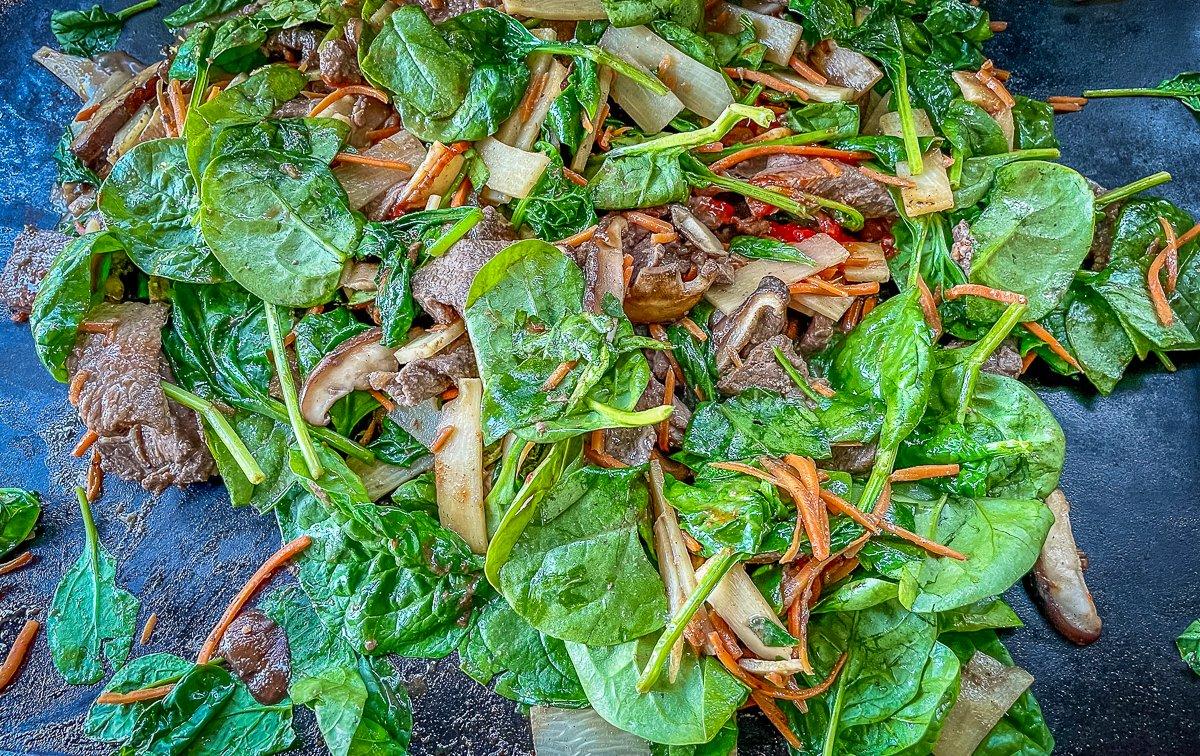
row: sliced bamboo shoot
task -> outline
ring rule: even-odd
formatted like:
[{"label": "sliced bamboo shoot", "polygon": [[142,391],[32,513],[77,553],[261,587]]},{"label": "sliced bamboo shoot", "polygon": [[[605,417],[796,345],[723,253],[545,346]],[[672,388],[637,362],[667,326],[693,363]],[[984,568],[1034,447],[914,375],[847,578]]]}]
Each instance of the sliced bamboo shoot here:
[{"label": "sliced bamboo shoot", "polygon": [[657,75],[687,109],[706,119],[715,120],[734,100],[725,79],[721,74],[686,55],[644,26],[625,28],[610,27],[601,38],[600,44],[604,49]]},{"label": "sliced bamboo shoot", "polygon": [[486,554],[488,542],[484,506],[484,474],[481,405],[483,388],[481,379],[466,378],[458,381],[458,396],[443,407],[439,434],[449,432],[450,437],[434,455],[435,483],[439,518],[442,525],[460,535],[476,554]]},{"label": "sliced bamboo shoot", "polygon": [[539,152],[532,152],[512,147],[491,137],[475,143],[475,148],[481,159],[488,169],[489,175],[486,183],[487,187],[510,197],[525,198],[542,177],[550,160],[549,156]]},{"label": "sliced bamboo shoot", "polygon": [[[770,646],[761,638],[765,625],[773,625],[778,632],[786,634],[786,630],[774,611],[764,598],[741,564],[735,564],[721,580],[707,598],[707,603],[717,615],[726,622],[746,647],[759,658],[771,660],[791,659],[793,649],[789,646]],[[703,580],[708,562],[696,571],[698,581]]]}]

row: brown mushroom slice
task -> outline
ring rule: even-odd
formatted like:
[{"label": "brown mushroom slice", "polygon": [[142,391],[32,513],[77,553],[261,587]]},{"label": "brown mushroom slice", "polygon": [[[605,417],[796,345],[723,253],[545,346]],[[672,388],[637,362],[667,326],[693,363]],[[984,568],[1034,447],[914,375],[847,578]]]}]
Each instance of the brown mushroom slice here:
[{"label": "brown mushroom slice", "polygon": [[962,667],[960,694],[947,716],[939,738],[933,749],[934,756],[956,756],[973,753],[982,741],[1034,681],[1034,677],[1021,667],[1007,664],[976,650],[971,659]]},{"label": "brown mushroom slice", "polygon": [[631,281],[624,303],[625,314],[635,323],[661,323],[675,321],[685,316],[700,300],[716,278],[715,274],[699,274],[689,281],[685,281],[677,268],[673,265],[642,268]]},{"label": "brown mushroom slice", "polygon": [[376,263],[352,261],[346,264],[339,280],[339,287],[355,292],[373,292],[378,289],[376,281],[380,266]]},{"label": "brown mushroom slice", "polygon": [[356,390],[364,390],[370,387],[366,377],[375,372],[394,372],[398,366],[393,350],[381,345],[382,329],[374,328],[343,342],[321,360],[308,375],[300,395],[301,412],[305,420],[312,425],[323,426],[329,423],[329,409],[336,401]]},{"label": "brown mushroom slice", "polygon": [[1032,572],[1034,588],[1049,621],[1065,637],[1078,645],[1088,645],[1100,637],[1102,622],[1084,579],[1082,564],[1071,527],[1069,516],[1070,506],[1061,489],[1057,489],[1045,500],[1055,518]]},{"label": "brown mushroom slice", "polygon": [[760,282],[756,291],[736,309],[717,323],[713,328],[716,362],[719,373],[735,366],[742,352],[783,332],[786,325],[790,294],[785,283],[774,276],[766,276]]},{"label": "brown mushroom slice", "polygon": [[155,87],[164,65],[160,62],[140,72],[101,104],[72,142],[71,149],[83,163],[103,177],[109,172],[110,166],[107,161],[108,152],[118,134],[140,109],[155,96]]}]

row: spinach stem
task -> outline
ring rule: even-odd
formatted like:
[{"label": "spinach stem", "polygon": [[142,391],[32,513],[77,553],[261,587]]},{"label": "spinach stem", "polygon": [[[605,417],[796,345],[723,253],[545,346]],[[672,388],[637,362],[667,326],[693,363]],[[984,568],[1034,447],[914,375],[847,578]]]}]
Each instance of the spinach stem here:
[{"label": "spinach stem", "polygon": [[178,403],[198,413],[225,447],[250,483],[256,485],[265,481],[265,475],[253,456],[224,415],[210,402],[176,385],[163,381],[161,385],[166,396]]},{"label": "spinach stem", "polygon": [[804,206],[787,196],[746,182],[724,176],[709,173],[700,177],[712,185],[748,197],[756,199],[769,204],[789,214],[802,219],[809,219],[813,216]]},{"label": "spinach stem", "polygon": [[1170,172],[1162,171],[1108,191],[1096,198],[1095,204],[1098,208],[1106,206],[1152,188],[1166,183],[1172,180]]},{"label": "spinach stem", "polygon": [[584,58],[613,69],[617,73],[626,77],[657,95],[665,95],[670,90],[660,80],[640,68],[609,52],[595,45],[584,45],[566,42],[558,43],[546,42],[537,46],[536,52]]},{"label": "spinach stem", "polygon": [[1161,97],[1168,98],[1181,96],[1181,93],[1154,88],[1115,88],[1111,89],[1086,90],[1081,94],[1086,98],[1144,97]]},{"label": "spinach stem", "polygon": [[614,427],[640,427],[660,423],[668,418],[673,410],[673,405],[664,405],[640,411],[624,411],[602,403],[589,399],[588,404],[590,409],[616,424]]},{"label": "spinach stem", "polygon": [[909,170],[912,175],[918,175],[924,171],[923,158],[920,146],[919,137],[916,132],[916,125],[907,83],[907,70],[902,54],[896,67],[896,75],[893,90],[895,94],[897,111],[901,120],[902,133]]},{"label": "spinach stem", "polygon": [[95,552],[95,547],[98,542],[98,536],[93,516],[90,508],[90,504],[85,491],[82,487],[77,486],[75,490],[85,528],[85,550],[91,552]]},{"label": "spinach stem", "polygon": [[[306,423],[308,431],[314,436],[338,450],[347,455],[364,462],[373,462],[376,458],[375,454],[369,449],[325,427],[311,425]],[[272,398],[257,397],[254,401],[232,402],[238,407],[262,416],[281,422],[291,422],[285,406]]]},{"label": "spinach stem", "polygon": [[1026,305],[1015,301],[1007,307],[1001,316],[983,337],[970,347],[971,353],[966,365],[967,373],[961,386],[955,420],[960,424],[964,422],[971,397],[982,365],[995,351],[1020,321],[1027,310]]},{"label": "spinach stem", "polygon": [[[822,751],[822,756],[834,756],[836,747],[837,731],[844,705],[844,694],[849,674],[845,669],[839,677],[835,694],[833,708],[831,712]],[[846,665],[850,663],[848,657]],[[851,649],[847,649],[848,654]]]},{"label": "spinach stem", "polygon": [[430,257],[438,257],[445,253],[450,247],[461,239],[475,226],[483,219],[483,212],[477,208],[473,208],[432,244],[426,251]]},{"label": "spinach stem", "polygon": [[286,349],[279,326],[275,304],[264,301],[264,306],[273,359],[283,395],[289,421],[311,477],[315,480],[322,478],[324,472],[310,435],[308,426],[300,412],[298,397],[291,370],[286,357]]},{"label": "spinach stem", "polygon": [[158,5],[158,0],[143,0],[143,1],[117,12],[115,15],[123,21],[128,19],[134,15],[143,11],[151,9]]},{"label": "spinach stem", "polygon": [[607,154],[608,158],[681,149],[690,149],[718,141],[730,131],[735,125],[743,120],[749,119],[763,126],[768,125],[775,117],[771,111],[765,108],[743,105],[736,103],[730,105],[708,126],[688,132],[671,134],[642,142],[629,144],[610,150]]},{"label": "spinach stem", "polygon": [[858,504],[858,508],[863,511],[870,511],[881,493],[889,475],[891,474],[897,453],[897,449],[893,448],[887,449],[880,447],[877,451],[876,459],[871,473],[866,483]]},{"label": "spinach stem", "polygon": [[738,558],[729,547],[721,550],[708,560],[704,576],[687,600],[669,620],[652,651],[648,662],[638,679],[636,686],[637,692],[646,693],[651,689],[659,678],[672,649],[683,633],[689,622],[720,581],[737,562]]},{"label": "spinach stem", "polygon": [[781,348],[777,346],[773,350],[776,359],[785,372],[797,387],[811,400],[819,405],[821,401],[821,398],[810,385],[798,372],[789,360],[785,356]]},{"label": "spinach stem", "polygon": [[775,139],[751,143],[739,143],[715,152],[707,153],[697,156],[706,162],[712,162],[736,153],[744,149],[755,147],[789,145],[805,145],[817,142],[826,141],[835,138],[838,134],[838,129],[826,129],[822,130],[801,133]]}]

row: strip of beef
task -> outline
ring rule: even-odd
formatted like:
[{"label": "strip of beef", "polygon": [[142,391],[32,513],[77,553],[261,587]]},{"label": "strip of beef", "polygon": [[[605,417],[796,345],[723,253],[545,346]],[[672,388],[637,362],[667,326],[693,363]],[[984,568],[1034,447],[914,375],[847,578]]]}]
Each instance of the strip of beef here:
[{"label": "strip of beef", "polygon": [[323,35],[314,29],[303,27],[293,27],[270,32],[263,46],[263,52],[270,58],[298,64],[299,70],[308,71],[318,64],[318,49]]},{"label": "strip of beef", "polygon": [[28,319],[39,286],[54,259],[71,239],[58,231],[38,229],[27,225],[14,239],[13,251],[0,276],[0,295],[10,309],[14,321],[22,322]]},{"label": "strip of beef", "polygon": [[952,230],[953,243],[950,252],[950,256],[966,275],[970,275],[976,241],[971,233],[969,224],[964,220],[958,223]]},{"label": "strip of beef", "polygon": [[816,314],[812,318],[799,342],[799,352],[806,357],[810,357],[824,350],[830,343],[834,334],[837,322],[827,316]]},{"label": "strip of beef", "polygon": [[438,395],[455,385],[458,378],[473,378],[478,376],[474,352],[468,337],[464,335],[431,357],[419,359],[404,365],[397,373],[384,372],[371,374],[367,380],[375,390],[384,391],[398,403],[404,406],[413,406]]},{"label": "strip of beef", "polygon": [[[633,466],[647,463],[656,444],[658,426],[642,426],[644,427],[611,429],[606,432],[606,451],[617,459],[628,465]],[[680,447],[691,416],[689,409],[675,396],[673,402],[673,411],[669,419],[668,429],[669,443],[673,450]],[[638,411],[645,410],[660,406],[664,404],[665,385],[653,376],[634,408]]]},{"label": "strip of beef", "polygon": [[286,696],[291,674],[291,660],[286,632],[258,608],[246,608],[236,617],[225,632],[218,647],[217,655],[225,660],[232,673],[242,681],[260,704],[271,705],[280,702]]},{"label": "strip of beef", "polygon": [[117,134],[133,117],[141,107],[155,96],[156,85],[163,69],[163,63],[158,63],[141,71],[103,102],[72,141],[71,149],[84,164],[104,179],[112,167],[107,158],[113,141]]},{"label": "strip of beef", "polygon": [[87,323],[92,332],[82,333],[67,364],[82,423],[98,437],[93,448],[100,453],[101,468],[122,478],[140,482],[147,490],[158,492],[173,484],[180,486],[208,479],[214,472],[214,463],[203,438],[199,419],[193,411],[167,401],[160,382],[173,379],[161,350],[161,329],[167,321],[167,305],[129,302],[101,305],[90,312]]},{"label": "strip of beef", "polygon": [[500,0],[417,0],[416,4],[420,5],[425,11],[430,20],[435,24],[439,24],[449,19],[477,9],[489,7],[496,8],[501,6]]},{"label": "strip of beef", "polygon": [[796,351],[793,342],[785,334],[779,334],[753,347],[745,359],[729,370],[721,372],[717,387],[722,394],[729,396],[737,395],[751,388],[760,388],[788,396],[801,397],[805,395],[779,361],[774,350],[779,349],[781,353],[803,379],[808,380],[808,368],[804,360]]},{"label": "strip of beef", "polygon": [[318,66],[322,81],[332,87],[342,87],[361,83],[363,79],[358,65],[356,48],[351,42],[340,38],[327,41],[319,47],[317,55],[318,59]]},{"label": "strip of beef", "polygon": [[[1110,261],[1117,221],[1125,205],[1124,201],[1117,201],[1104,206],[1101,211],[1101,217],[1097,218],[1093,240],[1088,256],[1090,270],[1103,271]],[[1094,195],[1099,197],[1108,191],[1098,183],[1088,180],[1088,184]]]},{"label": "strip of beef", "polygon": [[417,303],[438,323],[447,324],[462,318],[466,300],[472,281],[483,265],[515,240],[515,234],[506,220],[494,208],[488,207],[484,209],[484,218],[461,240],[455,244],[443,255],[428,262],[415,272],[412,279],[412,292]]},{"label": "strip of beef", "polygon": [[[981,371],[1016,379],[1022,374],[1023,362],[1016,338],[1009,337],[1002,341],[998,348],[986,359],[980,367]],[[968,346],[971,342],[951,338],[946,344],[947,348],[956,348]]]},{"label": "strip of beef", "polygon": [[848,445],[833,445],[831,459],[824,465],[829,469],[842,471],[855,475],[869,473],[874,463],[877,447],[875,443],[854,446]]},{"label": "strip of beef", "polygon": [[[717,374],[724,374],[741,363],[753,348],[784,332],[787,322],[787,311],[790,295],[786,284],[774,276],[768,276],[763,278],[755,292],[734,311],[716,321],[712,328]],[[715,319],[719,313],[713,313]]]},{"label": "strip of beef", "polygon": [[[807,193],[846,204],[856,209],[868,218],[891,216],[896,214],[895,204],[886,186],[866,175],[855,166],[826,160],[779,154],[768,159],[765,167],[750,179],[753,184],[773,189],[802,202],[804,198],[799,193]],[[761,215],[766,206],[755,199],[748,202],[755,215]]]}]

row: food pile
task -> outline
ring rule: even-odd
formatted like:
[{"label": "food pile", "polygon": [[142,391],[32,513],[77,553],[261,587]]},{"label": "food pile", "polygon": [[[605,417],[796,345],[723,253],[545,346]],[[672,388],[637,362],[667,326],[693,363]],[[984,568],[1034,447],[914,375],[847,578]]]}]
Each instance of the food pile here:
[{"label": "food pile", "polygon": [[[1013,93],[981,46],[1005,25],[961,0],[744,2],[605,0],[480,1],[195,0],[166,16],[175,39],[164,60],[145,64],[113,50],[129,11],[56,13],[61,52],[43,48],[36,58],[84,100],[55,153],[67,215],[60,230],[21,233],[0,289],[86,428],[75,454],[91,459],[88,490],[78,493],[88,542],[49,606],[46,625],[56,667],[71,684],[106,682],[83,730],[121,752],[278,753],[294,745],[293,707],[311,708],[332,753],[406,753],[412,722],[406,690],[388,657],[458,657],[465,673],[530,710],[537,753],[734,753],[739,709],[758,708],[796,753],[1050,753],[1054,738],[997,632],[1022,625],[1001,595],[1028,573],[1052,623],[1079,644],[1100,635],[1059,484],[1066,441],[1051,412],[1019,378],[1034,365],[1112,390],[1132,360],[1198,346],[1200,262],[1193,219],[1165,201],[1140,196],[1166,174],[1107,191],[1056,161],[1055,111],[1079,110],[1081,97],[1039,102]],[[91,523],[105,474],[138,482],[151,492],[221,478],[231,501],[277,521],[283,547],[244,585],[201,648],[129,658],[140,610]],[[38,501],[14,490],[3,500],[0,551],[30,534]]]}]

